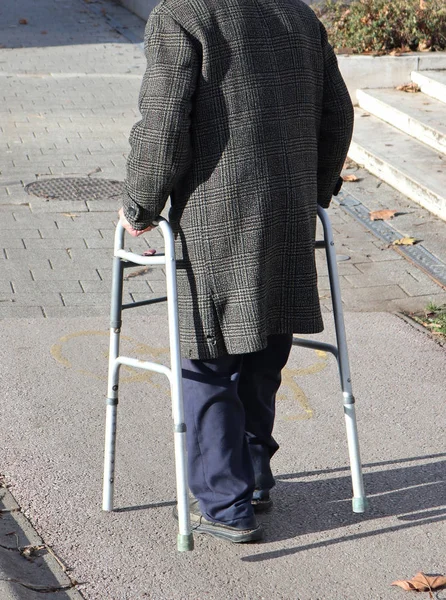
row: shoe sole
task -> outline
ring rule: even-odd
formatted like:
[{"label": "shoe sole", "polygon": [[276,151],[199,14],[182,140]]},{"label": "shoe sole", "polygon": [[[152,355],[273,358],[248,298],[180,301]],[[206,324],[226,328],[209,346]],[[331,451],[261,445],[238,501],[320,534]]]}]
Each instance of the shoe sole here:
[{"label": "shoe sole", "polygon": [[272,510],[273,506],[273,502],[270,498],[269,500],[252,500],[251,504],[255,513],[266,513]]},{"label": "shoe sole", "polygon": [[214,524],[209,522],[203,522],[203,519],[202,522],[192,527],[193,532],[212,536],[233,543],[247,543],[259,541],[263,538],[263,529],[260,525],[256,529],[238,533],[229,531],[218,527],[218,524]]}]

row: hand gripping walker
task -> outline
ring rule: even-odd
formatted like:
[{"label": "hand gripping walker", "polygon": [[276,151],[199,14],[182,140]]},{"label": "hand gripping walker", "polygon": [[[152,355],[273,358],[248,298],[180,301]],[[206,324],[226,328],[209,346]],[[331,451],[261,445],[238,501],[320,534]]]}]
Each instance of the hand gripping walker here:
[{"label": "hand gripping walker", "polygon": [[[153,256],[138,255],[124,250],[124,228],[118,223],[115,236],[112,283],[108,387],[104,463],[103,500],[103,510],[110,512],[113,508],[113,500],[117,409],[118,399],[119,372],[122,365],[154,371],[165,375],[170,382],[173,418],[179,531],[177,541],[177,547],[179,551],[193,550],[193,536],[190,524],[186,453],[186,427],[184,420],[178,313],[174,240],[171,228],[165,219],[159,217],[154,224],[158,224],[165,240],[165,254]],[[124,309],[165,301],[166,297],[122,305],[123,279],[124,269],[141,265],[165,265],[166,273],[170,351],[170,368],[163,365],[127,357],[119,356],[119,346],[122,321],[121,314]]]},{"label": "hand gripping walker", "polygon": [[354,513],[364,513],[367,507],[367,499],[365,495],[360,457],[355,407],[355,401],[352,390],[349,362],[339,279],[337,267],[336,256],[331,225],[328,215],[322,207],[318,206],[317,212],[323,227],[324,239],[315,242],[315,248],[325,248],[326,253],[335,326],[337,346],[321,342],[293,337],[293,345],[325,351],[334,355],[337,360],[344,403],[344,410],[353,490],[352,509]]}]

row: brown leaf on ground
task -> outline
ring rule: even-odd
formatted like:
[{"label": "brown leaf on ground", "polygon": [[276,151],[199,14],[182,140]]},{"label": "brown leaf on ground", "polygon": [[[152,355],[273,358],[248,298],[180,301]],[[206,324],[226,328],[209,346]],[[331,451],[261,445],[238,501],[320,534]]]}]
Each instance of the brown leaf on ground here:
[{"label": "brown leaf on ground", "polygon": [[399,212],[396,210],[385,209],[377,211],[373,211],[369,213],[369,216],[372,221],[393,219],[392,218]]},{"label": "brown leaf on ground", "polygon": [[418,47],[418,51],[425,52],[431,51],[432,45],[430,40],[424,40],[420,42]]},{"label": "brown leaf on ground", "polygon": [[336,54],[341,55],[351,55],[354,53],[353,48],[349,47],[338,47],[340,48],[336,48]]},{"label": "brown leaf on ground", "polygon": [[416,238],[410,237],[404,237],[393,241],[392,244],[393,245],[413,245],[417,243],[417,242]]},{"label": "brown leaf on ground", "polygon": [[358,166],[351,158],[347,157],[345,160],[343,167],[343,169],[348,169],[355,168]]},{"label": "brown leaf on ground", "polygon": [[395,581],[390,585],[394,586],[398,586],[407,591],[414,591],[418,592],[429,591],[440,589],[446,586],[446,576],[432,576],[419,572],[410,580],[399,580]]},{"label": "brown leaf on ground", "polygon": [[343,175],[342,178],[344,182],[356,182],[361,180],[355,175],[353,174],[347,174],[349,175]]},{"label": "brown leaf on ground", "polygon": [[150,271],[150,267],[148,266],[146,266],[142,268],[135,271],[130,272],[128,275],[124,276],[123,280],[128,280],[128,279],[143,275],[149,272]]},{"label": "brown leaf on ground", "polygon": [[399,91],[403,91],[409,93],[416,93],[421,91],[419,85],[413,82],[412,82],[405,84],[401,85],[396,88]]},{"label": "brown leaf on ground", "polygon": [[48,32],[49,31],[43,30],[40,32],[42,35],[46,35]]},{"label": "brown leaf on ground", "polygon": [[20,19],[19,20],[19,24],[24,25],[28,24],[28,20],[24,18]]},{"label": "brown leaf on ground", "polygon": [[28,559],[37,555],[38,551],[39,551],[45,548],[45,546],[43,545],[36,546],[30,545],[23,547],[19,549],[21,555]]},{"label": "brown leaf on ground", "polygon": [[403,47],[396,49],[392,50],[389,54],[392,56],[399,56],[405,53],[407,53],[411,52],[410,48],[406,46],[403,46]]}]

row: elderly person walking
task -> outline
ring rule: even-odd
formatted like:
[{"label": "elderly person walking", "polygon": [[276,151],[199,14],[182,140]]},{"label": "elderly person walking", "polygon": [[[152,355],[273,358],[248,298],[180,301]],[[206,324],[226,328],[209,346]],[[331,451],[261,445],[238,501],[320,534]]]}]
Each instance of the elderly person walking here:
[{"label": "elderly person walking", "polygon": [[145,40],[147,67],[138,101],[142,118],[131,130],[124,205],[120,212],[121,222],[133,236],[148,230],[171,196],[170,221],[176,240],[179,306],[190,489],[196,499],[190,506],[194,530],[238,543],[261,539],[262,532],[253,511],[271,507],[270,490],[275,484],[269,461],[279,447],[272,436],[276,394],[292,343],[292,333],[318,333],[323,327],[318,296],[314,249],[317,204],[327,208],[336,187],[351,138],[353,118],[351,102],[325,31],[311,9],[300,0],[163,0],[153,11],[147,24]]}]

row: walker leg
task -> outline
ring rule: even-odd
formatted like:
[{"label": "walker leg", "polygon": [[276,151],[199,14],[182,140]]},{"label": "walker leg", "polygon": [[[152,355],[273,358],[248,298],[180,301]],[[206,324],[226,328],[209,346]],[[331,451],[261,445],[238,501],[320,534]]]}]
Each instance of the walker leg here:
[{"label": "walker leg", "polygon": [[116,257],[113,260],[112,290],[111,305],[110,335],[108,386],[106,417],[103,488],[103,502],[102,507],[104,511],[113,511],[113,506],[114,480],[117,412],[119,379],[119,365],[116,361],[119,355],[119,349],[121,326],[123,275],[123,265],[120,258]]},{"label": "walker leg", "polygon": [[102,507],[104,511],[113,511],[114,478],[115,455],[116,435],[117,399],[115,404],[108,403],[114,401],[111,399],[107,399],[106,420],[105,446],[104,459],[103,497],[103,503]]},{"label": "walker leg", "polygon": [[186,425],[184,421],[183,392],[179,334],[178,307],[174,242],[173,237],[166,222],[161,221],[160,226],[165,239],[167,296],[171,362],[171,379],[172,413],[174,424],[174,440],[179,530],[177,540],[177,551],[189,551],[194,549],[194,543],[190,520],[187,463],[186,438]]},{"label": "walker leg", "polygon": [[364,489],[355,408],[355,401],[352,391],[350,369],[340,288],[334,243],[330,221],[324,210],[318,207],[318,213],[324,229],[324,235],[334,317],[338,351],[338,364],[344,403],[344,411],[353,490],[352,507],[354,513],[363,513],[367,507],[367,500]]}]

